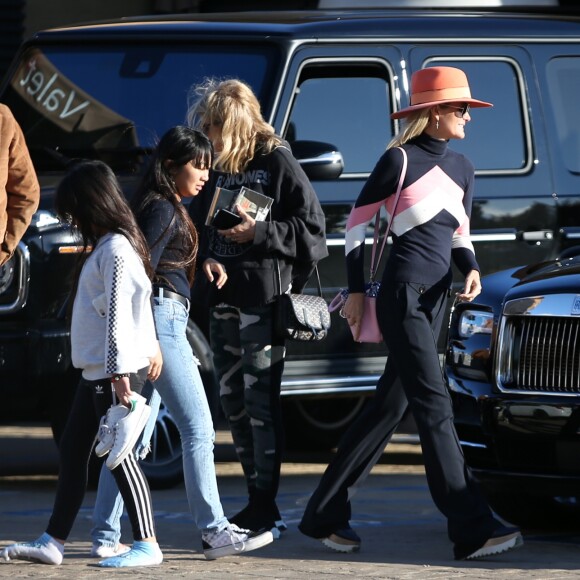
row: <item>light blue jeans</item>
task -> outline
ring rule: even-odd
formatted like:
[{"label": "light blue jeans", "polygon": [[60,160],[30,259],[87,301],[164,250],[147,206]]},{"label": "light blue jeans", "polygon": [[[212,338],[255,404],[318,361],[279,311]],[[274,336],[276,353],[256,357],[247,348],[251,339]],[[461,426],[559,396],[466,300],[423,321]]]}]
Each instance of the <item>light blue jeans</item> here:
[{"label": "light blue jeans", "polygon": [[[197,528],[203,532],[211,530],[224,528],[228,522],[224,514],[219,495],[214,462],[214,446],[215,434],[210,410],[198,367],[199,363],[195,357],[186,336],[188,317],[187,309],[180,303],[172,299],[155,297],[154,302],[154,316],[163,358],[162,373],[155,383],[155,388],[175,422],[181,437],[185,486],[190,510]],[[101,475],[94,513],[93,543],[116,545],[120,536],[120,518],[122,510],[115,509],[116,503],[114,498],[118,493],[113,478],[111,485],[102,490],[103,472]],[[104,532],[106,527],[116,532]]]}]

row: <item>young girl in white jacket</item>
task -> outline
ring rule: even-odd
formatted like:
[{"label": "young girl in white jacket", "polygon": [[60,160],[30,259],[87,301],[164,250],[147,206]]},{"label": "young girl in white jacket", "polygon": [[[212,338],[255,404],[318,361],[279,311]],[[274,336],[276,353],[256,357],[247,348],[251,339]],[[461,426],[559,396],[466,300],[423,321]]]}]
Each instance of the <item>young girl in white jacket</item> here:
[{"label": "young girl in white jacket", "polygon": [[163,557],[156,540],[150,493],[147,481],[131,449],[147,419],[149,409],[139,394],[146,379],[156,379],[160,373],[161,363],[152,312],[149,254],[146,243],[124,198],[112,170],[104,162],[86,161],[75,165],[62,180],[56,192],[56,210],[61,219],[72,223],[82,238],[84,260],[75,282],[71,329],[72,362],[75,367],[82,369],[82,376],[60,445],[60,471],[53,511],[45,532],[36,541],[11,545],[0,551],[4,560],[21,559],[58,566],[62,562],[65,543],[83,501],[87,482],[87,467],[101,418],[113,404],[113,386],[121,416],[110,455],[117,460],[107,462],[123,495],[134,537],[132,549],[123,554],[99,562],[102,567],[129,567],[161,564]]}]

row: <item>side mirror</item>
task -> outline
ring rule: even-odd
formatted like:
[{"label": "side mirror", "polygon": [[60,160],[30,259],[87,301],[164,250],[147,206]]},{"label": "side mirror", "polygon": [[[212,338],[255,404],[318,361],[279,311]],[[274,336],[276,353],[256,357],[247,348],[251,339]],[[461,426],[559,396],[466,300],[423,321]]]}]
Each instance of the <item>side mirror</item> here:
[{"label": "side mirror", "polygon": [[290,143],[293,154],[300,164],[308,177],[312,180],[330,180],[338,178],[341,174],[344,168],[344,164],[342,155],[335,146],[330,144],[321,142],[303,140],[305,141],[294,141]]}]

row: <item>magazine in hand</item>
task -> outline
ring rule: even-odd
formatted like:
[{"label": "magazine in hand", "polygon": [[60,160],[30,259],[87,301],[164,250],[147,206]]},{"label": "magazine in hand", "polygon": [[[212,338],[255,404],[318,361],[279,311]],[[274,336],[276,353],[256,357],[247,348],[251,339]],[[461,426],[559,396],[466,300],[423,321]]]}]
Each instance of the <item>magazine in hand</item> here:
[{"label": "magazine in hand", "polygon": [[265,221],[274,199],[243,186],[239,191],[230,190],[217,187],[208,214],[206,221],[206,225],[210,225],[220,229],[228,229],[233,227],[242,221],[235,208],[238,206],[244,210],[250,216],[257,221]]}]

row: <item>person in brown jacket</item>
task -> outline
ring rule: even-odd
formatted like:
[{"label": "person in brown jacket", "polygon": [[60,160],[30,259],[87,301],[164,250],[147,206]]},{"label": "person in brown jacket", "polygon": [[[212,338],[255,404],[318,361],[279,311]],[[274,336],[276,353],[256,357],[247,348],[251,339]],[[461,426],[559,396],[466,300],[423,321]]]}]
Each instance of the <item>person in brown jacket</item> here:
[{"label": "person in brown jacket", "polygon": [[0,103],[0,266],[7,262],[12,256],[19,242],[30,223],[32,216],[38,207],[40,196],[40,188],[34,167],[21,129],[9,108]]}]

